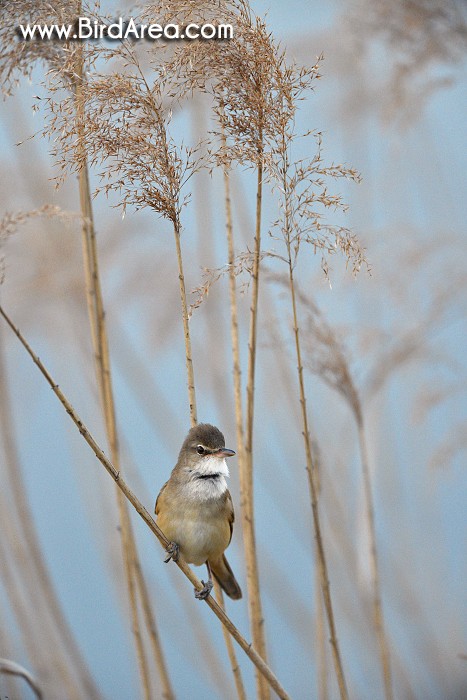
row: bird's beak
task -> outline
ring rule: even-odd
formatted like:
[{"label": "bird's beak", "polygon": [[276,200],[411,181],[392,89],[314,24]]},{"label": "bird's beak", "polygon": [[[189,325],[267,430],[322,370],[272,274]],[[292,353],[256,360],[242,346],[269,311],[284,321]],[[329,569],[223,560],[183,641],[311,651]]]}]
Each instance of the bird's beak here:
[{"label": "bird's beak", "polygon": [[221,448],[216,454],[220,457],[230,457],[235,455],[236,454],[235,451],[232,450],[227,448]]}]

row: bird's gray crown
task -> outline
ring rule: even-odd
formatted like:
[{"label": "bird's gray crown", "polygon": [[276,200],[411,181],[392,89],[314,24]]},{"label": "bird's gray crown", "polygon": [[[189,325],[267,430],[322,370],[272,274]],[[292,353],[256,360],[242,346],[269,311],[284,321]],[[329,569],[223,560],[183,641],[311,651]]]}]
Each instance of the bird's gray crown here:
[{"label": "bird's gray crown", "polygon": [[225,447],[225,440],[221,431],[213,425],[201,423],[191,428],[181,448],[181,452],[195,448],[199,445],[201,445],[209,450],[218,450]]}]

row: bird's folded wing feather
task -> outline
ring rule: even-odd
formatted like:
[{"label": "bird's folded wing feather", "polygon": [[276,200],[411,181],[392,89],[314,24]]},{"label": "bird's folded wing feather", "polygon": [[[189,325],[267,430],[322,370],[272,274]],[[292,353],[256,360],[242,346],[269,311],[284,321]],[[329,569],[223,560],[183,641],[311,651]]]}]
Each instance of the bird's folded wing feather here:
[{"label": "bird's folded wing feather", "polygon": [[167,486],[168,482],[168,480],[163,486],[160,491],[157,497],[155,505],[155,512],[157,516],[159,514],[160,506],[160,500],[163,493]]},{"label": "bird's folded wing feather", "polygon": [[227,491],[226,494],[226,507],[229,512],[228,518],[230,529],[230,534],[229,545],[232,538],[233,528],[233,526],[235,519],[233,504],[231,496],[229,491]]}]

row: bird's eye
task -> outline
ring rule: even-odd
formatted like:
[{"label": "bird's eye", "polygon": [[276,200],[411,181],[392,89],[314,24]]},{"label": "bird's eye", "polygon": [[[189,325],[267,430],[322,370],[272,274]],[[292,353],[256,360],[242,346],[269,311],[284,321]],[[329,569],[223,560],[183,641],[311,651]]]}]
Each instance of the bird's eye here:
[{"label": "bird's eye", "polygon": [[205,449],[202,445],[198,445],[197,448],[197,453],[201,455],[205,454]]}]

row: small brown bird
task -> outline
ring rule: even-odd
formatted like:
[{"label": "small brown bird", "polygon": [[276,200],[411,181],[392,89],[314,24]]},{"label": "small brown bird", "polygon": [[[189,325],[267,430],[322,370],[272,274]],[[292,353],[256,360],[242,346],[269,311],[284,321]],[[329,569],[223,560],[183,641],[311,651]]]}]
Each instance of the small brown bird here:
[{"label": "small brown bird", "polygon": [[226,594],[233,599],[241,599],[242,592],[226,559],[224,552],[231,541],[234,518],[232,499],[227,487],[226,477],[230,476],[225,458],[234,455],[235,451],[225,448],[225,438],[218,428],[208,424],[198,424],[190,430],[181,448],[178,459],[169,479],[162,488],[156,501],[155,511],[158,525],[170,541],[166,563],[172,559],[176,562],[180,553],[186,562],[199,566],[205,563],[208,571],[208,580],[201,591],[195,591],[195,598],[205,599],[212,589],[212,573]]}]

